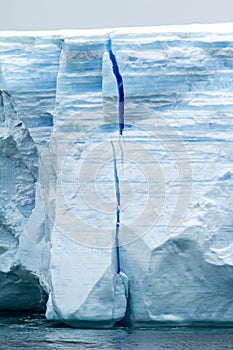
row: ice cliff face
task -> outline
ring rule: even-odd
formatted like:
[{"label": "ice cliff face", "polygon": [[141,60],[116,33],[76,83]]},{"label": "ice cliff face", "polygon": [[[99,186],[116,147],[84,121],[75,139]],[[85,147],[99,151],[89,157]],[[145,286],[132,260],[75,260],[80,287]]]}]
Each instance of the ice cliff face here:
[{"label": "ice cliff face", "polygon": [[161,324],[177,324],[184,325],[210,323],[218,324],[233,323],[233,216],[232,197],[233,175],[233,84],[232,80],[233,24],[194,26],[40,33],[0,33],[0,282],[0,309],[46,309],[46,318],[81,327],[110,327],[119,322],[124,325],[143,326]]}]

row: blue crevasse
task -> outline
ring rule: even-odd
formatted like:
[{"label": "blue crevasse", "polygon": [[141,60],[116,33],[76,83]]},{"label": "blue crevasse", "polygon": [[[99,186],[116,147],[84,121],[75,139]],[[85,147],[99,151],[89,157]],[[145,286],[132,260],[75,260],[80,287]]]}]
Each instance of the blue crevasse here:
[{"label": "blue crevasse", "polygon": [[107,40],[106,44],[107,50],[109,54],[109,57],[112,63],[112,67],[114,75],[115,75],[118,89],[119,107],[119,129],[120,135],[122,135],[124,128],[124,88],[122,76],[121,76],[117,61],[115,56],[112,50],[112,41],[110,37]]},{"label": "blue crevasse", "polygon": [[113,154],[113,158],[114,174],[115,191],[116,195],[116,244],[117,265],[117,271],[119,274],[121,270],[120,265],[120,260],[119,243],[119,239],[120,219],[120,204],[121,206],[120,199],[120,187],[118,175],[117,166],[116,154],[113,142],[111,142]]}]

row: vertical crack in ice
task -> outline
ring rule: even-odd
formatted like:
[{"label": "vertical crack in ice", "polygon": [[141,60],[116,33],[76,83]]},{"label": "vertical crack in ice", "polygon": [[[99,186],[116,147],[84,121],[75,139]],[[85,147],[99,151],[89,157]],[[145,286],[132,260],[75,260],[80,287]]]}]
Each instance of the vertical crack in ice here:
[{"label": "vertical crack in ice", "polygon": [[112,66],[113,72],[116,78],[118,90],[119,106],[119,130],[121,136],[123,134],[124,126],[124,90],[123,79],[120,73],[120,72],[116,58],[112,50],[112,41],[110,37],[109,36],[106,43],[106,47],[109,54],[109,57],[112,63]]},{"label": "vertical crack in ice", "polygon": [[116,213],[116,227],[115,240],[116,248],[117,268],[117,273],[120,273],[121,270],[120,265],[120,260],[119,243],[119,239],[120,219],[120,187],[118,175],[117,166],[116,154],[114,145],[112,141],[111,142],[113,154],[114,174],[115,191],[116,199],[116,206],[117,204]]},{"label": "vertical crack in ice", "polygon": [[[116,57],[112,50],[112,41],[109,35],[106,42],[106,48],[108,52],[110,61],[111,61],[113,73],[116,79],[118,91],[119,110],[119,133],[121,137],[123,135],[124,125],[124,90],[123,79],[120,73]],[[116,198],[117,209],[116,210],[116,228],[115,241],[116,247],[117,267],[117,271],[119,274],[121,269],[120,264],[119,239],[120,219],[120,185],[118,175],[117,165],[116,154],[113,142],[111,140],[112,149],[113,153],[114,171],[115,192]],[[123,161],[124,155],[123,148],[120,139],[119,144],[121,152],[121,160],[123,166]]]},{"label": "vertical crack in ice", "polygon": [[4,91],[2,90],[0,90],[0,119],[2,126],[5,123],[6,119],[5,113],[4,100],[4,95],[3,97]]},{"label": "vertical crack in ice", "polygon": [[[53,120],[53,125],[57,124],[56,123],[56,120],[58,112],[59,100],[58,94],[59,88],[59,79],[61,74],[61,69],[63,61],[63,56],[65,40],[63,39],[61,39],[60,42],[60,47],[59,60],[57,72],[56,77],[56,83],[55,100],[55,106]],[[53,131],[54,133],[54,130]]]}]

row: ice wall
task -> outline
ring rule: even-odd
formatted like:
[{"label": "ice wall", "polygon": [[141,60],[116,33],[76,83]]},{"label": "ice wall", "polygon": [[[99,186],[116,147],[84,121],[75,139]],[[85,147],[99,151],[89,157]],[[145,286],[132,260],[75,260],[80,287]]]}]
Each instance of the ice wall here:
[{"label": "ice wall", "polygon": [[[63,44],[57,81],[56,110],[56,118],[54,130],[49,148],[52,152],[50,160],[54,163],[56,177],[55,192],[55,213],[53,229],[51,235],[51,256],[50,271],[52,287],[46,313],[48,319],[57,320],[63,320],[77,326],[110,326],[124,317],[126,308],[126,292],[121,276],[117,273],[114,243],[114,219],[113,214],[109,219],[108,225],[110,230],[106,233],[104,225],[98,217],[98,203],[93,202],[97,207],[92,215],[80,192],[79,185],[85,186],[84,195],[94,196],[93,181],[90,177],[91,170],[88,165],[91,161],[100,164],[101,159],[94,153],[88,151],[100,138],[104,140],[106,136],[106,129],[101,125],[103,120],[102,105],[102,59],[105,48],[103,36],[87,37],[82,38],[72,37],[64,40]],[[91,158],[84,164],[82,178],[77,178],[78,171],[77,165],[89,153]],[[98,235],[104,235],[108,244],[98,245]],[[90,215],[94,216],[91,224],[88,220]]]},{"label": "ice wall", "polygon": [[[161,324],[231,324],[233,319],[232,195],[233,89],[232,76],[233,24],[211,25],[81,31],[22,33],[0,33],[0,255],[0,309],[9,309],[11,295],[17,295],[17,302],[10,307],[14,309],[43,309],[48,294],[46,317],[50,320],[60,320],[77,327],[111,327],[119,321],[124,325],[143,326]],[[123,84],[124,99],[120,100],[119,85]],[[122,80],[117,79],[116,64]]]},{"label": "ice wall", "polygon": [[[125,244],[131,223],[121,232],[120,239],[122,246],[120,250],[121,265],[130,280],[130,293],[128,301],[128,311],[125,323],[140,326],[159,323],[195,324],[232,322],[233,305],[232,300],[232,202],[231,198],[232,186],[232,106],[232,41],[230,33],[207,32],[183,33],[168,32],[161,34],[148,33],[143,36],[137,32],[123,38],[119,33],[112,37],[121,73],[124,78],[125,100],[125,117],[130,128],[125,130],[126,158],[132,156],[126,145],[133,143],[132,149],[138,156],[133,159],[146,172],[149,185],[149,200],[154,200],[148,208],[143,209],[143,216],[149,213],[154,222],[149,217],[140,219],[139,237],[130,244]],[[104,97],[111,98],[112,84],[107,75],[104,79]],[[135,195],[134,210],[139,209],[141,204]]]},{"label": "ice wall", "polygon": [[[47,290],[48,284],[49,251],[50,243],[50,231],[46,213],[40,196],[39,171],[40,153],[47,143],[50,137],[53,125],[53,115],[55,108],[56,85],[61,45],[61,40],[40,36],[21,36],[16,33],[11,35],[3,33],[0,40],[0,160],[1,164],[0,173],[0,192],[1,202],[0,206],[1,226],[1,271],[3,275],[1,285],[1,309],[13,308],[18,309],[27,309],[34,308],[33,303],[39,303],[41,308],[45,308],[46,298],[43,290]],[[42,299],[36,290],[41,290],[43,297]],[[9,302],[4,303],[6,294]]]}]

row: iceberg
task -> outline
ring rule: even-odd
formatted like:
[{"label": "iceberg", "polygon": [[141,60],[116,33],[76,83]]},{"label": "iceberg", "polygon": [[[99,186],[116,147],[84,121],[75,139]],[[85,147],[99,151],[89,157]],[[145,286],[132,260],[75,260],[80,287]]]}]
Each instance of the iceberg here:
[{"label": "iceberg", "polygon": [[161,325],[218,325],[233,324],[233,214],[232,197],[233,175],[233,113],[232,44],[233,24],[221,24],[89,30],[72,30],[52,32],[0,32],[0,292],[0,310],[39,310],[45,312],[47,320],[63,322],[75,327],[112,327],[116,325],[142,327]]}]

